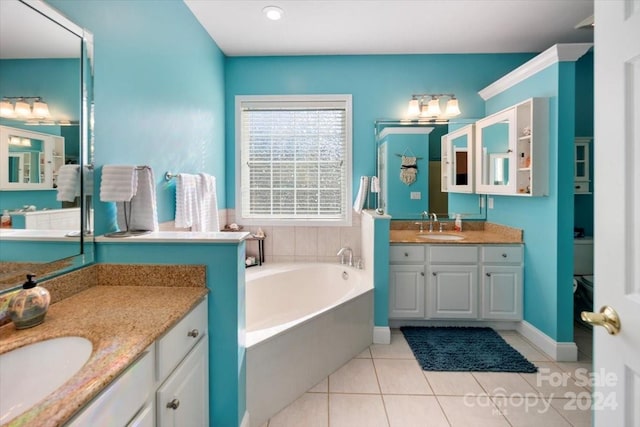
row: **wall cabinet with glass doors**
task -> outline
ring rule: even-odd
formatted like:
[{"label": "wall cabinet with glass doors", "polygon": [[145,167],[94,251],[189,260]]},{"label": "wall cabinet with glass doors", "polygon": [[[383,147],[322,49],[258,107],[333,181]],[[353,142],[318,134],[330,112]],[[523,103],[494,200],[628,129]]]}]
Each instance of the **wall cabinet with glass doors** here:
[{"label": "wall cabinet with glass doors", "polygon": [[549,127],[548,100],[544,98],[532,98],[477,121],[475,126],[476,162],[476,192],[483,194],[494,194],[528,196],[548,196],[548,178],[549,172],[548,145]]},{"label": "wall cabinet with glass doors", "polygon": [[574,178],[574,189],[575,194],[591,194],[590,187],[590,170],[589,166],[590,162],[589,147],[592,138],[588,137],[576,137],[574,151],[575,155]]},{"label": "wall cabinet with glass doors", "polygon": [[444,192],[461,193],[474,193],[474,136],[475,125],[471,124],[442,136],[441,141],[442,154],[441,159],[441,190]]}]

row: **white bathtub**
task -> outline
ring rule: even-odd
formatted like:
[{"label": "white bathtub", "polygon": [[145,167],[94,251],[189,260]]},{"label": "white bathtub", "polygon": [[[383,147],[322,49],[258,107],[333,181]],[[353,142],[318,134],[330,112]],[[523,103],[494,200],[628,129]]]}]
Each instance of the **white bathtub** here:
[{"label": "white bathtub", "polygon": [[309,263],[297,264],[270,264],[246,270],[246,326],[247,406],[252,426],[262,426],[265,421],[363,350],[372,343],[373,329],[373,285],[364,271],[337,264]]}]

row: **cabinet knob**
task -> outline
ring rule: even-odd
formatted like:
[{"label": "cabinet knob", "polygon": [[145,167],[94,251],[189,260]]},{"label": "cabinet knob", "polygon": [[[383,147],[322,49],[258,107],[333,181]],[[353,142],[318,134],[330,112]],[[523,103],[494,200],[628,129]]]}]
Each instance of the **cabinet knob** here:
[{"label": "cabinet knob", "polygon": [[424,274],[426,273],[422,272],[419,274],[424,277],[426,275]]},{"label": "cabinet knob", "polygon": [[503,258],[507,258],[507,254],[505,253],[503,253],[502,256]]},{"label": "cabinet knob", "polygon": [[194,329],[190,331],[189,331],[187,335],[194,338],[198,337],[199,333],[198,329]]},{"label": "cabinet knob", "polygon": [[489,276],[490,278],[491,274],[487,272],[488,273],[485,273],[488,278]]},{"label": "cabinet knob", "polygon": [[437,276],[437,273],[436,272],[432,272],[432,276]]},{"label": "cabinet knob", "polygon": [[174,398],[173,400],[168,403],[167,403],[166,407],[175,410],[179,408],[180,402],[178,399]]},{"label": "cabinet knob", "polygon": [[409,255],[406,251],[404,254],[405,257],[408,257]]}]

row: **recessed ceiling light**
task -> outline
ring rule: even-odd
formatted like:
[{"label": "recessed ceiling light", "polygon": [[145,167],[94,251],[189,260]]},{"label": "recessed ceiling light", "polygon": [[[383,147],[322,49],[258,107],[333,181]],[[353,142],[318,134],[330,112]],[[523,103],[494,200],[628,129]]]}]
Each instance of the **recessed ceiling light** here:
[{"label": "recessed ceiling light", "polygon": [[284,14],[284,11],[280,8],[276,6],[266,6],[262,11],[268,19],[275,21],[281,19]]}]

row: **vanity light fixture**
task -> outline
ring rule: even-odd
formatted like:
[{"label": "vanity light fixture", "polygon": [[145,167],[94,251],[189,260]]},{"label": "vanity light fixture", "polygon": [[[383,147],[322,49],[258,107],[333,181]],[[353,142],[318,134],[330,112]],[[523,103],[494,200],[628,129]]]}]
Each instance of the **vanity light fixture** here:
[{"label": "vanity light fixture", "polygon": [[[413,94],[408,107],[408,117],[417,117],[420,119],[440,119],[454,117],[461,114],[458,101],[454,94]],[[440,105],[440,98],[448,98],[443,115]]]},{"label": "vanity light fixture", "polygon": [[280,8],[276,6],[266,6],[262,11],[269,20],[276,21],[281,19],[284,14],[284,11]]},{"label": "vanity light fixture", "polygon": [[[47,103],[40,97],[3,97],[2,101],[0,101],[0,117],[9,118],[20,118],[25,119],[42,118],[46,118],[50,117],[50,114]],[[11,102],[15,99],[15,105]]]}]

